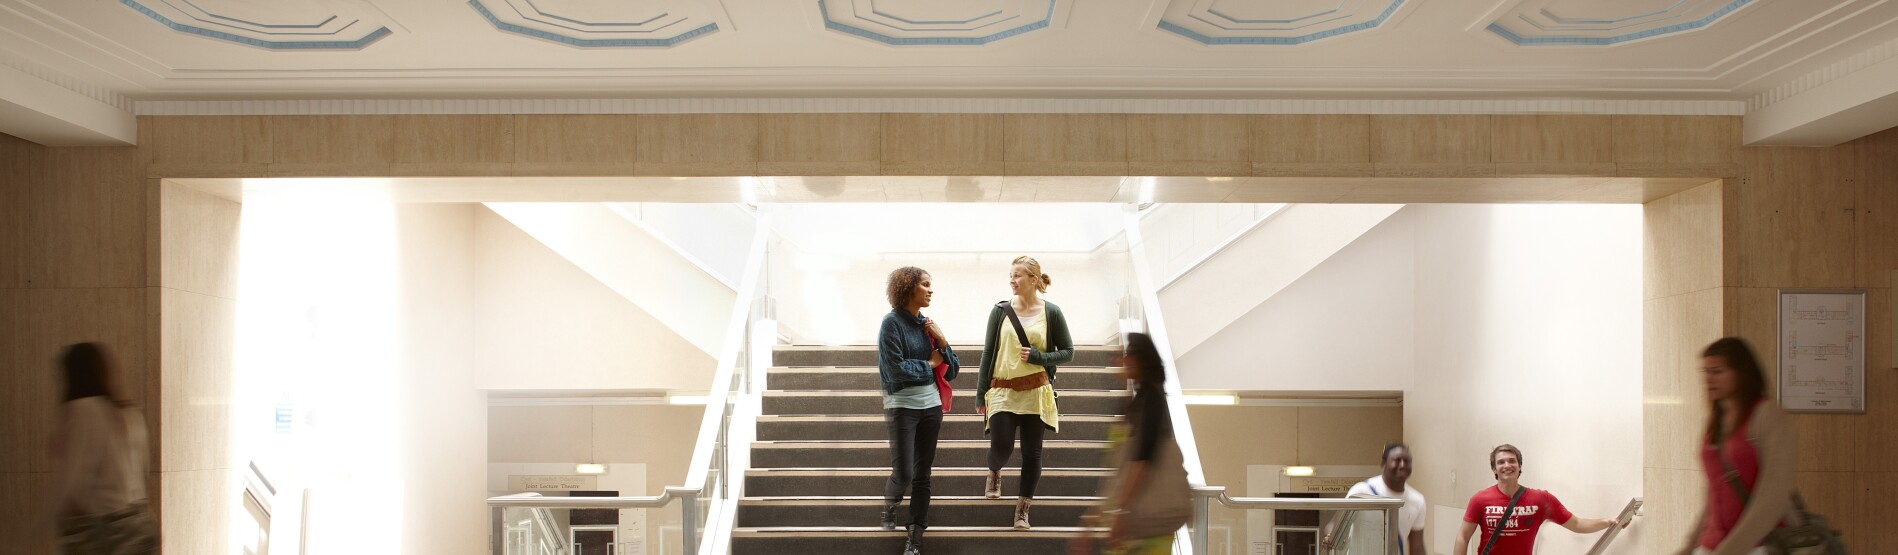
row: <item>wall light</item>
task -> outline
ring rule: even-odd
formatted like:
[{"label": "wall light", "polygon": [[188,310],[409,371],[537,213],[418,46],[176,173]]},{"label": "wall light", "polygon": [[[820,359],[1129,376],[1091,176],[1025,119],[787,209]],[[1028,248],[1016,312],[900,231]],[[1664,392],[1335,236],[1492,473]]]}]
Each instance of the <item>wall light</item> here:
[{"label": "wall light", "polygon": [[1309,477],[1314,475],[1315,471],[1314,467],[1308,466],[1287,466],[1283,471],[1286,476],[1297,477]]},{"label": "wall light", "polygon": [[607,469],[605,464],[584,463],[575,465],[575,470],[576,474],[591,475],[605,474]]},{"label": "wall light", "polygon": [[1181,396],[1183,404],[1192,405],[1235,405],[1237,400],[1236,395],[1226,394],[1185,394]]}]

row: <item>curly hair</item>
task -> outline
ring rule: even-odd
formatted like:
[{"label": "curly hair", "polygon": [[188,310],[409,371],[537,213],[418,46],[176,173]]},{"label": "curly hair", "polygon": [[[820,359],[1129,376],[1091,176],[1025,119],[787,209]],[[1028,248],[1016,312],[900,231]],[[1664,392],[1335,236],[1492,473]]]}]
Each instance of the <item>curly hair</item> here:
[{"label": "curly hair", "polygon": [[886,291],[887,299],[892,309],[902,309],[906,307],[915,290],[923,279],[928,273],[923,269],[912,266],[905,266],[892,271],[888,277]]}]

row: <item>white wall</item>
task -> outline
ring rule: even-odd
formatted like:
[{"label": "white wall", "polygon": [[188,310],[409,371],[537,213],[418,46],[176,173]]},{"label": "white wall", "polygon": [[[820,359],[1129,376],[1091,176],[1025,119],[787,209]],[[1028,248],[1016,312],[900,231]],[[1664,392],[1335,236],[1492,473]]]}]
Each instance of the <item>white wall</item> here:
[{"label": "white wall", "polygon": [[1150,270],[1162,287],[1209,253],[1285,205],[1278,204],[1206,203],[1167,203],[1157,205],[1141,215],[1141,229]]},{"label": "white wall", "polygon": [[1125,291],[1127,265],[1125,252],[1075,253],[1042,253],[1030,252],[876,254],[858,255],[815,253],[781,239],[772,243],[769,265],[769,292],[776,300],[780,330],[798,344],[873,345],[882,317],[891,310],[885,296],[887,275],[896,268],[912,264],[931,273],[934,295],[933,305],[922,312],[942,325],[951,342],[959,344],[980,344],[991,306],[1011,295],[1007,280],[1013,258],[1024,254],[1035,257],[1054,281],[1044,298],[1061,306],[1076,344],[1101,344],[1115,335],[1119,299]]},{"label": "white wall", "polygon": [[[1524,450],[1524,485],[1551,491],[1580,517],[1607,518],[1642,491],[1641,206],[1479,205],[1413,205],[1406,209],[1416,220],[1416,380],[1405,397],[1405,436],[1412,446],[1416,469],[1413,481],[1434,505],[1430,544],[1445,547],[1460,524],[1442,516],[1459,515],[1470,495],[1494,483],[1485,458],[1496,444],[1511,443]],[[1549,554],[1582,553],[1595,540],[1552,527],[1544,528],[1537,552]],[[1619,539],[1617,551],[1636,552],[1641,532],[1638,524]]]},{"label": "white wall", "polygon": [[[473,215],[477,249],[474,254],[476,367],[485,389],[670,389],[705,390],[709,385],[715,360],[669,327],[493,212],[478,206]],[[724,317],[731,301],[728,292],[719,306],[705,308]]]},{"label": "white wall", "polygon": [[[1415,255],[1413,206],[1396,213],[1178,359],[1183,388],[1192,389],[1307,391],[1402,391],[1411,385],[1413,369]],[[1235,256],[1264,256],[1260,253],[1231,253]]]},{"label": "white wall", "polygon": [[702,267],[734,290],[745,265],[757,222],[755,215],[739,204],[723,203],[610,203],[612,208],[643,226],[660,240],[675,248],[678,253]]},{"label": "white wall", "polygon": [[[466,532],[485,523],[485,395],[476,388],[472,366],[472,207],[465,205],[396,205],[372,199],[318,198],[246,198],[242,231],[241,288],[234,450],[237,462],[257,460],[279,491],[273,501],[273,543],[281,551],[307,540],[313,552],[479,552],[487,547],[486,535]],[[298,524],[308,521],[308,538],[298,538]],[[239,502],[235,495],[205,502]]]},{"label": "white wall", "polygon": [[784,237],[813,252],[858,255],[877,253],[956,252],[1088,252],[1122,232],[1122,205],[1106,203],[908,203],[894,204],[792,203],[771,206],[774,228]]}]

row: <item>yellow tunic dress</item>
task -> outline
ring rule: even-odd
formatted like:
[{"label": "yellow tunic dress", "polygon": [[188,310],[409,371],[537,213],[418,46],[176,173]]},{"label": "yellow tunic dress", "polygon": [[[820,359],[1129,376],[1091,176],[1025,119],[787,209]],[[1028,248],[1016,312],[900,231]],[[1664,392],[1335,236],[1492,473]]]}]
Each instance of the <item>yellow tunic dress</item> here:
[{"label": "yellow tunic dress", "polygon": [[[1053,387],[1051,383],[1031,390],[1021,391],[1000,387],[990,388],[987,393],[986,404],[989,415],[1003,412],[1037,416],[1052,430],[1059,432],[1059,416]],[[1043,366],[1020,360],[1020,344],[1012,327],[1004,322],[999,331],[993,374],[993,379],[1014,379],[1045,371]],[[1042,314],[1032,319],[1022,318],[1023,329],[1032,345],[1044,352],[1049,350],[1047,315],[1045,309]]]}]

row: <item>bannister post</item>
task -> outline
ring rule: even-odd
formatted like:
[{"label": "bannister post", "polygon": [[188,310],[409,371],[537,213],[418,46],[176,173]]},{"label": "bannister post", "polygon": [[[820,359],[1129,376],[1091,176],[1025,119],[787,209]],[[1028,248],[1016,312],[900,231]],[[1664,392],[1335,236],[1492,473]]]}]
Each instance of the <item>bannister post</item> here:
[{"label": "bannister post", "polygon": [[1393,555],[1403,555],[1400,551],[1399,533],[1400,533],[1398,520],[1399,510],[1395,508],[1385,510],[1386,548],[1386,552]]},{"label": "bannister post", "polygon": [[490,542],[492,555],[505,555],[505,507],[491,507],[491,519]]},{"label": "bannister post", "polygon": [[681,553],[687,555],[694,555],[698,553],[698,532],[696,520],[697,516],[697,495],[686,495],[681,498],[682,519],[681,534],[683,544]]},{"label": "bannister post", "polygon": [[1209,553],[1209,532],[1210,528],[1209,517],[1210,502],[1208,496],[1195,494],[1195,510],[1193,520],[1192,542],[1194,555],[1205,555]]}]

